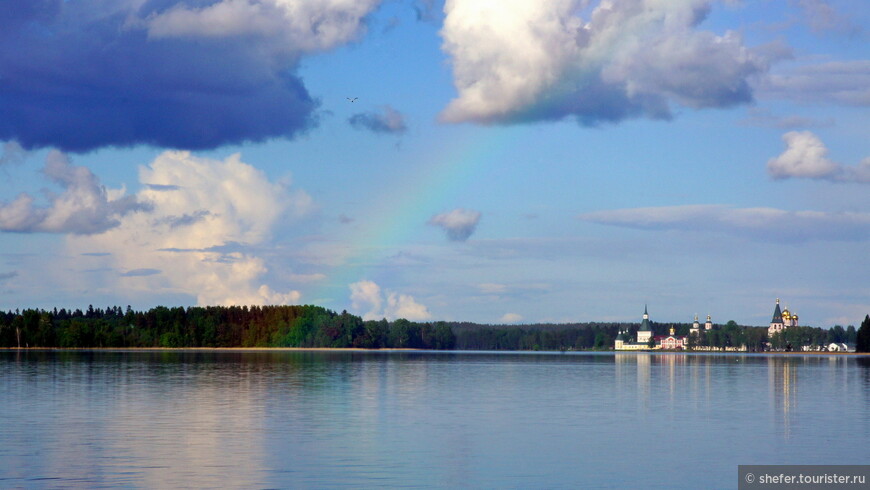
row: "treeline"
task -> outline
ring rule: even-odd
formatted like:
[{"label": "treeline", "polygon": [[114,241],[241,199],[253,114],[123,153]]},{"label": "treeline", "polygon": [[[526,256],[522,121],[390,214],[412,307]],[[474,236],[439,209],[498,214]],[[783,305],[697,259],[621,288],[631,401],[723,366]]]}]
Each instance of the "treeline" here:
[{"label": "treeline", "polygon": [[306,305],[302,306],[160,307],[145,311],[123,310],[117,306],[104,309],[48,310],[29,309],[18,312],[0,312],[0,347],[88,348],[93,347],[169,347],[290,347],[454,349],[456,339],[449,325],[443,322],[429,323],[413,323],[403,319],[392,321],[363,321],[360,317],[344,312],[338,314],[322,307]]},{"label": "treeline", "polygon": [[801,350],[804,346],[809,347],[827,346],[831,343],[844,343],[852,345],[856,345],[858,337],[858,333],[854,326],[849,325],[846,329],[838,325],[827,330],[816,327],[790,327],[785,329],[781,332],[773,334],[770,339],[771,348],[778,350]]},{"label": "treeline", "polygon": [[537,324],[509,327],[502,325],[491,325],[467,323],[452,323],[451,326],[456,335],[456,348],[460,350],[542,350],[547,351],[570,350],[605,350],[612,349],[620,327],[628,324],[612,323]]},{"label": "treeline", "polygon": [[[457,337],[456,343],[457,349],[475,350],[613,350],[615,340],[620,330],[626,330],[632,342],[636,338],[640,323],[608,323],[596,322],[557,324],[529,324],[520,326],[488,325],[463,322],[464,323],[450,323]],[[723,347],[733,345],[740,345],[747,339],[756,340],[760,336],[765,342],[767,329],[759,327],[742,327],[730,322],[728,328],[717,326],[701,338],[695,337],[696,345],[709,345],[715,347]],[[672,326],[675,330],[677,336],[687,336],[692,325],[687,323],[667,323],[649,322],[654,336],[667,335]]]},{"label": "treeline", "polygon": [[[100,309],[52,310],[30,309],[12,312],[0,312],[0,347],[88,348],[161,347],[172,348],[195,347],[262,347],[405,348],[448,350],[611,350],[619,330],[627,330],[629,339],[635,340],[639,324],[613,323],[534,324],[518,326],[493,325],[456,322],[418,323],[403,319],[366,321],[345,311],[339,314],[319,306],[292,306],[168,307],[159,306],[146,311],[135,311],[129,306],[124,310],[117,306]],[[767,327],[741,326],[732,321],[696,335],[689,335],[691,324],[670,324],[651,322],[654,335],[667,335],[672,326],[678,336],[689,336],[689,348],[708,347],[723,349],[745,345],[750,351],[779,350],[800,350],[805,346],[816,348],[833,342],[856,344],[859,352],[870,350],[870,315],[857,331],[854,326],[825,329],[812,327],[790,327],[768,339]]]},{"label": "treeline", "polygon": [[[800,351],[805,347],[815,350],[826,347],[831,343],[844,343],[854,345],[857,338],[857,332],[854,326],[844,327],[837,325],[829,329],[805,326],[790,327],[769,337],[767,327],[740,326],[732,320],[723,325],[714,325],[713,329],[706,331],[702,328],[697,336],[689,334],[689,328],[676,330],[678,335],[689,335],[689,348],[700,347],[710,347],[720,349],[735,347],[746,346],[749,351],[759,352],[767,350],[788,351]],[[655,332],[660,335],[665,333]]]},{"label": "treeline", "polygon": [[[620,330],[625,329],[631,342],[637,338],[638,323],[601,323],[594,322],[566,324],[534,324],[512,327],[466,323],[452,323],[451,327],[456,334],[456,348],[466,350],[607,350],[613,348],[615,339]],[[834,343],[858,344],[861,352],[860,331],[851,325],[846,328],[839,325],[826,329],[815,327],[791,327],[768,338],[768,327],[741,326],[732,320],[723,325],[715,324],[712,330],[701,330],[698,335],[690,335],[691,323],[666,323],[650,322],[654,336],[668,335],[672,326],[676,336],[688,336],[690,348],[701,348],[726,349],[745,345],[749,351],[760,352],[768,350],[801,350],[805,347],[818,348]],[[862,325],[867,327],[867,349],[870,350],[870,316]]]}]

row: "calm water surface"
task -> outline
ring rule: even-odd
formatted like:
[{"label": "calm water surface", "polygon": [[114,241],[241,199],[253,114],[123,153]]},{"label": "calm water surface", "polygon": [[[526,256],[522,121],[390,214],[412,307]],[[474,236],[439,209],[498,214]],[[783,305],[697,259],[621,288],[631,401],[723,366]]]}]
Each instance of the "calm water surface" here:
[{"label": "calm water surface", "polygon": [[592,487],[737,488],[737,464],[868,464],[870,434],[870,358],[830,356],[696,355],[629,353],[588,354],[253,351],[0,352],[0,487],[62,488],[127,487],[315,488],[432,487],[587,488]]}]

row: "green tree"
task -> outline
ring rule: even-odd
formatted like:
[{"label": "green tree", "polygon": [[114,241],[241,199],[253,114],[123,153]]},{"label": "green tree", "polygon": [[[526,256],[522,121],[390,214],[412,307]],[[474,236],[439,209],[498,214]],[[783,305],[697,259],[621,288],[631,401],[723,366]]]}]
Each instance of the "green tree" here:
[{"label": "green tree", "polygon": [[846,330],[846,342],[853,345],[856,343],[857,339],[857,332],[854,326],[855,325],[849,325]]},{"label": "green tree", "polygon": [[394,321],[391,327],[389,337],[390,347],[397,348],[405,348],[409,347],[410,337],[410,322],[405,319],[401,318]]},{"label": "green tree", "polygon": [[857,331],[856,344],[856,352],[870,352],[870,315],[866,315],[864,320],[861,325]]},{"label": "green tree", "polygon": [[456,337],[449,325],[444,322],[438,322],[435,327],[434,338],[435,336],[435,348],[442,350],[449,350],[454,348],[456,341]]},{"label": "green tree", "polygon": [[836,325],[829,330],[828,335],[828,341],[838,343],[846,342],[847,340],[846,330],[840,325]]},{"label": "green tree", "polygon": [[763,327],[747,327],[744,334],[746,338],[746,343],[748,350],[755,352],[760,352],[765,350],[768,339],[767,336],[767,328]]},{"label": "green tree", "polygon": [[594,349],[599,350],[604,350],[610,348],[606,334],[600,331],[595,335],[594,345]]}]

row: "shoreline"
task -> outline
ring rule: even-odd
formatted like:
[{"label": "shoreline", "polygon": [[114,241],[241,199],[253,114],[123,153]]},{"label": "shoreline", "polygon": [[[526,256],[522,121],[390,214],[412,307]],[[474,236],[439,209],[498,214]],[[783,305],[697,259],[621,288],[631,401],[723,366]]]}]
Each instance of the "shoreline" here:
[{"label": "shoreline", "polygon": [[786,352],[782,351],[751,352],[745,351],[686,351],[652,350],[625,351],[615,350],[570,350],[566,351],[500,350],[444,350],[409,348],[381,348],[377,349],[355,348],[303,347],[150,347],[95,347],[71,348],[49,347],[3,347],[0,351],[18,351],[87,352],[91,351],[110,352],[291,352],[368,352],[372,353],[383,352],[480,353],[559,354],[627,354],[632,355],[655,354],[678,355],[711,355],[764,356],[768,355],[779,356],[870,356],[870,352],[863,353],[853,352],[799,351]]},{"label": "shoreline", "polygon": [[127,351],[202,351],[207,352],[230,351],[326,351],[371,352],[394,351],[421,352],[456,352],[454,351],[427,349],[405,348],[381,348],[377,349],[355,348],[301,347],[79,347],[73,348],[51,347],[5,347],[0,350],[21,351],[114,351],[118,352]]}]

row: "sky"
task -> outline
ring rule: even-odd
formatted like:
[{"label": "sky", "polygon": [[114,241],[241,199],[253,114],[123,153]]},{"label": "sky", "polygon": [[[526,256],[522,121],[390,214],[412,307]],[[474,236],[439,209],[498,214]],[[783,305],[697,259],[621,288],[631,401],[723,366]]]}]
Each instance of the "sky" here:
[{"label": "sky", "polygon": [[696,315],[748,325],[769,324],[777,297],[808,326],[859,325],[870,306],[870,16],[863,0],[122,0],[35,0],[0,4],[0,309],[221,305],[314,304],[372,319],[446,320],[512,324],[639,320],[646,304],[653,322],[691,322]]}]

